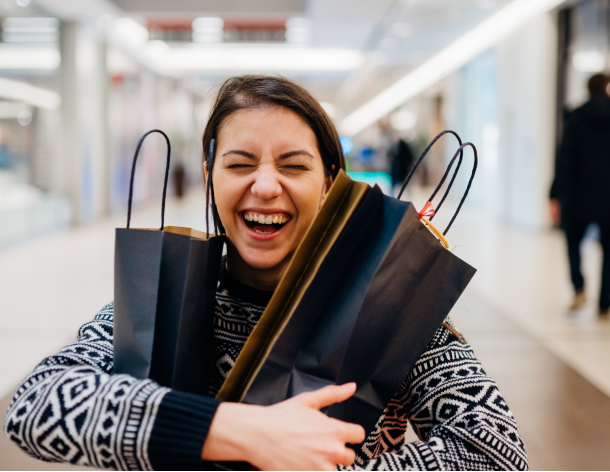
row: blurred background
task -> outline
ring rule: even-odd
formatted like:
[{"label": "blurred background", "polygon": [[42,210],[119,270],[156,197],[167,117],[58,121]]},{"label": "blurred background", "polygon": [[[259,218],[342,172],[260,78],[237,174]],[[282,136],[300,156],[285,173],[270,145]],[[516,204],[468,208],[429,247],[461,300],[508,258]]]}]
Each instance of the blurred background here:
[{"label": "blurred background", "polygon": [[[533,469],[570,470],[610,469],[610,326],[597,318],[596,304],[602,256],[594,226],[583,242],[583,268],[590,302],[574,312],[567,309],[573,296],[563,234],[552,227],[548,209],[556,155],[566,114],[588,100],[587,81],[593,73],[610,72],[610,0],[0,0],[0,406],[3,414],[19,381],[44,357],[74,339],[76,330],[112,298],[114,228],[124,224],[132,158],[139,137],[150,128],[163,129],[173,142],[166,224],[205,228],[200,140],[215,91],[225,78],[244,73],[277,73],[294,79],[313,93],[338,125],[352,178],[378,184],[388,194],[397,194],[398,184],[430,140],[443,129],[452,129],[479,148],[479,168],[467,202],[448,236],[453,251],[480,271],[451,315],[501,389],[519,422]],[[134,188],[134,227],[158,226],[166,149],[164,141],[154,134],[146,141],[139,159]],[[453,136],[439,141],[417,171],[405,197],[423,207],[458,146]],[[29,459],[1,436],[0,469],[47,469],[52,466]],[[449,221],[470,176],[472,153],[468,150],[450,200],[436,220],[441,227]]]}]

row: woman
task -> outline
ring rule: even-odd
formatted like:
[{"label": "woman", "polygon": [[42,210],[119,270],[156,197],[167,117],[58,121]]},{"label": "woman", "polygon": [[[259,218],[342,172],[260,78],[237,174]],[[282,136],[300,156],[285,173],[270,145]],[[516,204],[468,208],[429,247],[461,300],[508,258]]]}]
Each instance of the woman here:
[{"label": "woman", "polygon": [[[149,380],[137,380],[124,375],[112,375],[112,303],[79,331],[79,341],[43,361],[16,392],[5,422],[5,433],[27,452],[41,458],[87,464],[104,468],[154,469],[203,468],[202,460],[245,460],[262,469],[329,469],[340,466],[362,469],[527,469],[527,458],[513,418],[492,380],[487,376],[468,345],[447,319],[379,419],[376,432],[366,439],[357,456],[345,445],[365,440],[362,428],[325,417],[318,409],[351,397],[356,387],[352,384],[310,392],[269,407],[225,403],[160,387]],[[209,394],[217,393],[279,281],[291,257],[323,201],[338,171],[345,167],[337,132],[322,108],[308,92],[284,78],[264,76],[246,76],[229,79],[220,89],[202,140],[206,161],[210,158],[208,149],[215,148],[212,176],[217,215],[229,241],[217,291]],[[407,445],[403,440],[409,421],[421,440]]]}]

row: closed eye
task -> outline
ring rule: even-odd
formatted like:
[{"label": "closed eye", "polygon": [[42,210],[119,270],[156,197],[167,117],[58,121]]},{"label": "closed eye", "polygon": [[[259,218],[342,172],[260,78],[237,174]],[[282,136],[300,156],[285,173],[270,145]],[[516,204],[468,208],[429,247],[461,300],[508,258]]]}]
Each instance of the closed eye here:
[{"label": "closed eye", "polygon": [[229,169],[237,169],[242,168],[253,167],[252,165],[240,164],[232,164],[226,167]]},{"label": "closed eye", "polygon": [[289,166],[284,166],[285,168],[297,170],[301,170],[305,171],[309,170],[306,166],[302,165],[287,165]]}]

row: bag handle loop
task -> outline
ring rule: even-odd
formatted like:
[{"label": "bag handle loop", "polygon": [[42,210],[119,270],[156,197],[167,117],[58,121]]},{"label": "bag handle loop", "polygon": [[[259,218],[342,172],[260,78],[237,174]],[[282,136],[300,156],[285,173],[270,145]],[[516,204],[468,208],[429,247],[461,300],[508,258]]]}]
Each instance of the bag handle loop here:
[{"label": "bag handle loop", "polygon": [[129,192],[128,206],[127,223],[126,228],[129,229],[130,225],[132,205],[134,179],[136,163],[141,147],[145,138],[152,133],[160,133],[165,138],[167,145],[167,154],[166,165],[162,198],[161,223],[160,231],[164,230],[164,219],[166,195],[170,165],[171,145],[168,136],[162,131],[157,129],[153,129],[144,134],[140,139],[137,145],[132,164]]},{"label": "bag handle loop", "polygon": [[[412,167],[403,184],[397,198],[400,199],[418,166],[434,145],[440,138],[446,134],[451,134],[455,136],[458,141],[460,146],[463,144],[459,135],[455,132],[451,130],[445,130],[439,134],[431,141],[418,159]],[[462,162],[463,153],[461,153],[460,158],[453,177],[443,198],[437,207],[435,211],[439,210],[447,196],[450,189],[454,181]],[[438,186],[429,200],[430,201],[435,197],[442,184],[443,180],[439,186]]]},{"label": "bag handle loop", "polygon": [[212,174],[215,157],[215,149],[216,139],[212,137],[210,144],[209,155],[206,164],[207,175],[206,190],[206,230],[209,239],[209,218],[210,200],[211,198],[212,210],[212,216],[214,220],[214,235],[218,237],[218,217],[216,209],[215,199],[212,178]]},{"label": "bag handle loop", "polygon": [[[463,160],[464,148],[471,146],[474,152],[474,163],[472,173],[465,193],[452,219],[442,235],[446,235],[456,218],[469,192],[477,168],[478,160],[478,156],[476,148],[471,142],[463,143],[459,135],[455,132],[451,130],[445,130],[436,136],[428,145],[411,169],[397,197],[399,200],[410,181],[417,167],[433,146],[440,138],[446,134],[453,134],[459,142],[460,146],[450,162],[441,180],[420,213],[420,218],[425,219],[428,226],[434,226],[429,224],[445,201],[454,183]],[[459,159],[453,175],[443,196],[435,210],[431,202],[432,202],[447,178],[455,161],[459,156]],[[435,233],[442,234],[435,226]]]},{"label": "bag handle loop", "polygon": [[[462,144],[452,159],[439,185],[435,191],[434,196],[448,175],[455,160],[459,154],[461,163],[463,151],[466,147],[471,147],[473,151],[474,162],[470,178],[463,196],[453,216],[443,234],[446,235],[457,217],[467,197],[477,170],[478,162],[478,153],[475,145],[471,142],[467,142]],[[451,182],[452,184],[459,167],[459,162]],[[449,187],[447,191],[449,191]]]}]

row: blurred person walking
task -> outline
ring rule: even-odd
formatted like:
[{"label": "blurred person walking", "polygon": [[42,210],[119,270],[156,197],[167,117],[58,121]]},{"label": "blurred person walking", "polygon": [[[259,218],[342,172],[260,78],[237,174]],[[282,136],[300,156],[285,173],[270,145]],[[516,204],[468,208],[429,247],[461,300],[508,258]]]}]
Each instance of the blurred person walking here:
[{"label": "blurred person walking", "polygon": [[567,242],[571,276],[575,294],[569,310],[577,310],[586,303],[585,283],[581,270],[580,244],[590,223],[598,223],[600,230],[600,240],[603,251],[602,278],[599,302],[599,317],[607,320],[610,309],[610,106],[610,98],[607,93],[608,77],[602,74],[595,74],[588,81],[590,100],[570,114],[565,123],[563,137],[556,161],[555,178],[550,191],[550,213],[555,226],[560,226],[565,232]]},{"label": "blurred person walking", "polygon": [[400,137],[391,147],[388,152],[388,156],[390,161],[390,172],[393,188],[401,186],[413,165],[415,159],[411,149],[407,142]]}]

